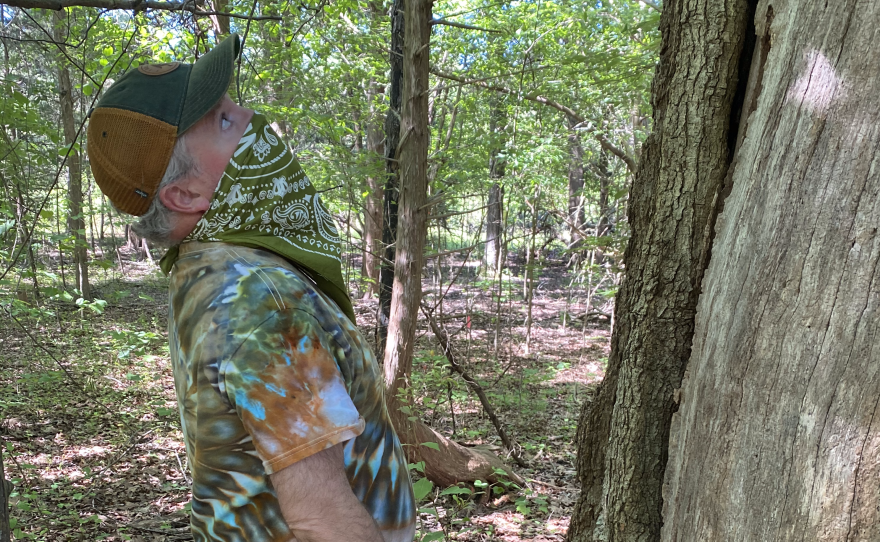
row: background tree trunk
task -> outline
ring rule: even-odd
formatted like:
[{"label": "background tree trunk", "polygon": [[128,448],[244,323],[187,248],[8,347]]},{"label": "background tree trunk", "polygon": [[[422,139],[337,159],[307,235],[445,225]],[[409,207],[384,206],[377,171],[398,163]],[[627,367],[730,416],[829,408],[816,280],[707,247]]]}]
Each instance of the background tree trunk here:
[{"label": "background tree trunk", "polygon": [[581,237],[576,231],[582,228],[585,222],[585,208],[584,186],[585,182],[584,159],[584,151],[580,139],[580,134],[572,128],[579,123],[572,115],[566,115],[566,120],[570,130],[568,135],[569,149],[568,180],[568,203],[569,233],[572,246],[579,246]]},{"label": "background tree trunk", "polygon": [[506,107],[502,100],[497,96],[491,96],[492,107],[490,119],[490,130],[494,143],[490,150],[489,165],[489,177],[491,184],[488,197],[486,216],[486,229],[484,259],[488,275],[497,276],[501,269],[502,219],[504,188],[501,181],[505,175],[506,159],[500,155],[505,145],[505,126],[507,122]]},{"label": "background tree trunk", "polygon": [[[69,175],[68,188],[69,203],[67,225],[69,231],[73,238],[73,258],[76,286],[84,299],[91,299],[91,295],[88,274],[88,247],[85,235],[85,223],[83,215],[82,166],[80,152],[71,148],[67,158],[68,171]],[[73,145],[77,131],[74,119],[74,103],[71,83],[65,55],[58,53],[58,86],[62,125],[66,145]],[[65,43],[67,15],[65,10],[54,13],[54,32],[55,42]]]},{"label": "background tree trunk", "polygon": [[731,121],[740,55],[743,49],[748,7],[745,0],[722,3],[699,0],[671,0],[664,3],[661,25],[662,37],[661,57],[653,86],[654,132],[648,139],[634,180],[629,212],[632,234],[625,254],[626,276],[617,297],[616,311],[619,316],[612,337],[612,348],[605,379],[594,399],[585,403],[578,426],[578,474],[583,488],[569,530],[569,541],[657,541],[661,525],[661,486],[666,462],[670,420],[674,409],[673,392],[679,386],[690,351],[695,308],[708,255],[717,197],[728,169],[730,132],[736,133],[736,119]]},{"label": "background tree trunk", "polygon": [[[365,298],[371,298],[379,292],[380,268],[382,249],[381,245],[383,216],[383,188],[379,174],[371,174],[366,177],[367,193],[365,200],[364,223],[364,233],[363,276],[369,280],[365,293]],[[379,159],[384,156],[384,138],[382,130],[376,125],[374,114],[365,122],[366,130],[367,156]],[[376,92],[376,85],[371,80],[368,92],[368,98],[372,105]],[[370,110],[373,114],[373,105]]]},{"label": "background tree trunk", "polygon": [[[218,44],[230,33],[230,21],[228,16],[222,15],[211,15],[212,26],[215,33],[215,38]],[[211,0],[210,4],[214,11],[221,12],[228,12],[227,0]]]},{"label": "background tree trunk", "polygon": [[819,1],[788,2],[762,1],[757,8],[758,55],[766,58],[746,136],[734,164],[732,191],[717,225],[718,236],[698,309],[693,353],[674,422],[666,480],[663,540],[773,541],[792,540],[880,541],[880,346],[880,237],[877,230],[880,218],[880,57],[873,53],[880,19],[880,4],[849,1],[832,5]]},{"label": "background tree trunk", "polygon": [[497,182],[493,182],[490,187],[488,197],[488,202],[486,218],[486,229],[485,262],[486,268],[490,276],[497,276],[501,269],[501,249],[503,233],[502,228],[502,217],[504,190],[504,186]]}]

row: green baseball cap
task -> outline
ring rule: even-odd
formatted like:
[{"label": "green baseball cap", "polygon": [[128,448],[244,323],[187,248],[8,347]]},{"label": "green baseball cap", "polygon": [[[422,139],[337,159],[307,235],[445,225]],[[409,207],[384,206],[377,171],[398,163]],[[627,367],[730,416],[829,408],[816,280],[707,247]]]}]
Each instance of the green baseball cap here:
[{"label": "green baseball cap", "polygon": [[103,192],[120,211],[138,216],[143,215],[149,208],[169,163],[176,140],[215,106],[226,93],[232,80],[235,60],[240,52],[240,40],[238,34],[233,34],[192,64],[176,62],[143,65],[127,72],[106,90],[91,114],[88,127],[87,152],[96,181]]}]

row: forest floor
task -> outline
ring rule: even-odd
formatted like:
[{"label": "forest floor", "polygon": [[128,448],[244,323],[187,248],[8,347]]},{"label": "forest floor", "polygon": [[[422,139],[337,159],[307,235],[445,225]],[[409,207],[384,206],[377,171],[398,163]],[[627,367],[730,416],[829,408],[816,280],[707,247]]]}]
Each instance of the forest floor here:
[{"label": "forest floor", "polygon": [[[10,501],[15,538],[45,541],[192,541],[188,528],[189,483],[166,341],[167,281],[153,264],[132,260],[95,272],[95,296],[107,302],[90,310],[60,299],[35,303],[24,295],[0,312],[0,401],[5,474],[15,484]],[[577,493],[575,474],[575,433],[580,406],[602,377],[608,354],[609,324],[606,318],[588,319],[585,315],[603,310],[584,303],[586,286],[573,279],[562,261],[547,261],[540,273],[534,295],[532,336],[526,353],[526,305],[523,301],[521,270],[513,265],[513,277],[506,277],[501,286],[476,279],[476,268],[464,267],[450,287],[457,268],[443,274],[444,302],[434,315],[445,325],[459,359],[484,387],[489,399],[528,467],[513,469],[529,482],[524,488],[480,483],[433,489],[422,501],[419,529],[423,540],[563,541]],[[418,403],[413,410],[429,425],[460,443],[508,455],[477,398],[457,375],[451,375],[435,338],[424,325],[417,343],[413,380]],[[372,337],[376,300],[356,301],[359,324],[367,337]],[[428,267],[424,284],[427,305],[435,305],[438,290],[436,268]]]}]

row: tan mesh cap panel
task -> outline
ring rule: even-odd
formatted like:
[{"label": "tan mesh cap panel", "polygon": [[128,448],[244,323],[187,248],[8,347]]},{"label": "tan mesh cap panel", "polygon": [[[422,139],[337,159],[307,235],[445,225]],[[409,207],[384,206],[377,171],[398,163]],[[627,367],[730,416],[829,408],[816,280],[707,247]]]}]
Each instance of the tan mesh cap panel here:
[{"label": "tan mesh cap panel", "polygon": [[143,215],[148,209],[168,165],[176,139],[177,127],[139,113],[110,107],[101,107],[93,111],[89,123],[87,152],[96,181],[103,192],[120,211],[137,216]]}]

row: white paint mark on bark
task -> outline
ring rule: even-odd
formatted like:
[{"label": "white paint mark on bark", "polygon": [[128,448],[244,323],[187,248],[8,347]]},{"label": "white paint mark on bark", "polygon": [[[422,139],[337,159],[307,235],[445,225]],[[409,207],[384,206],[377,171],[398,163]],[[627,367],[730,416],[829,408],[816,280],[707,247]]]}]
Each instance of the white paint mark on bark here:
[{"label": "white paint mark on bark", "polygon": [[834,68],[826,57],[821,52],[813,50],[806,54],[805,70],[787,92],[787,101],[799,102],[807,109],[816,115],[824,115],[831,104],[841,86],[841,79],[835,72]]}]

